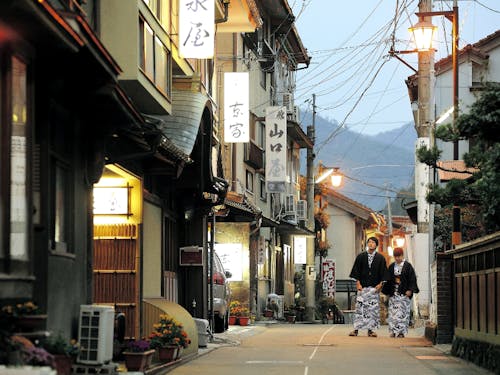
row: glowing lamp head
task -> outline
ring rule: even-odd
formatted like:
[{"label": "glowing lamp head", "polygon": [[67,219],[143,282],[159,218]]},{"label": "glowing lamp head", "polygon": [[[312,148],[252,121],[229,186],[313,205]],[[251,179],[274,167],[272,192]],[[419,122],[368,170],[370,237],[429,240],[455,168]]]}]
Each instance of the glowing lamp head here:
[{"label": "glowing lamp head", "polygon": [[331,176],[331,183],[333,187],[339,187],[342,183],[342,176],[338,171],[336,168]]},{"label": "glowing lamp head", "polygon": [[434,34],[437,29],[438,28],[428,21],[419,21],[418,23],[408,29],[413,36],[416,48],[419,52],[423,52],[432,50],[432,43],[434,38]]}]

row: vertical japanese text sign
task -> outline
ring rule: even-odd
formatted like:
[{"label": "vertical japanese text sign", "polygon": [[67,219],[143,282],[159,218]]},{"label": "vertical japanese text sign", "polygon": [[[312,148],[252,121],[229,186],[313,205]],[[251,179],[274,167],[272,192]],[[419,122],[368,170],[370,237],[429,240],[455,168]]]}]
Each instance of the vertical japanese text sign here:
[{"label": "vertical japanese text sign", "polygon": [[179,0],[179,53],[182,58],[212,58],[214,54],[215,25],[214,20],[214,0]]},{"label": "vertical japanese text sign", "polygon": [[227,143],[240,143],[249,142],[249,77],[248,73],[242,72],[228,72],[224,74],[224,141]]},{"label": "vertical japanese text sign", "polygon": [[336,286],[335,279],[335,261],[330,259],[324,259],[322,268],[323,288],[323,293],[328,297],[335,297]]},{"label": "vertical japanese text sign", "polygon": [[297,264],[306,264],[307,262],[306,253],[307,241],[305,236],[294,236],[294,263]]},{"label": "vertical japanese text sign", "polygon": [[265,120],[266,138],[266,188],[268,192],[285,192],[287,149],[287,116],[286,107],[267,107]]}]

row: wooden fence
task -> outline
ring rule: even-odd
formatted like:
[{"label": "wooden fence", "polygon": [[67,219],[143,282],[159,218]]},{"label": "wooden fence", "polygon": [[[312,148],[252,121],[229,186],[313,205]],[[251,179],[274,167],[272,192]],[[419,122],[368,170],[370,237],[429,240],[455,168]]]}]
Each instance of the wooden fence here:
[{"label": "wooden fence", "polygon": [[454,267],[455,297],[455,334],[476,339],[482,339],[489,342],[500,344],[500,255],[500,232],[463,245],[452,251]]},{"label": "wooden fence", "polygon": [[453,349],[454,354],[490,369],[498,369],[500,361],[500,232],[493,234],[459,246],[455,249],[446,253],[453,257],[454,311],[455,323]]}]

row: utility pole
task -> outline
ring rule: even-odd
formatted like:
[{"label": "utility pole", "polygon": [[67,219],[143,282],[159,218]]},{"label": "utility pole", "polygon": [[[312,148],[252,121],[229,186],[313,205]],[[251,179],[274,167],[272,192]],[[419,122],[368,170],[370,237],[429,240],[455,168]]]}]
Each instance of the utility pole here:
[{"label": "utility pole", "polygon": [[[306,196],[308,215],[308,229],[314,232],[315,223],[314,216],[314,162],[315,156],[314,152],[315,134],[315,124],[316,108],[315,101],[316,97],[313,93],[312,104],[312,125],[307,127],[307,137],[312,140],[313,147],[307,149],[307,198]],[[305,284],[306,300],[306,316],[308,321],[314,321],[315,301],[315,281],[316,277],[315,266],[315,237],[307,237],[306,256]]]},{"label": "utility pole", "polygon": [[[421,316],[425,317],[429,317],[430,312],[431,292],[431,275],[430,270],[433,259],[433,250],[429,236],[431,206],[427,201],[426,197],[431,179],[431,170],[428,165],[419,161],[415,155],[415,191],[417,203],[417,233],[414,237],[416,253],[415,264],[418,273],[422,279],[428,282],[422,283],[423,287],[419,295],[419,310]],[[417,134],[416,149],[423,147],[431,148],[431,138],[434,128],[434,112],[433,108],[434,98],[434,52],[431,48],[431,50],[418,53],[418,105],[417,120],[415,124]],[[428,12],[432,11],[432,0],[419,0],[419,12]],[[432,16],[419,18],[423,21],[432,21]]]},{"label": "utility pole", "polygon": [[[459,25],[457,0],[454,0],[453,7],[453,40],[452,53],[453,61],[452,63],[453,69],[453,127],[456,131],[456,125],[459,109],[459,83],[458,44],[458,29]],[[461,235],[461,216],[460,207],[457,205],[453,205],[452,228],[452,242],[453,248],[457,245],[461,244],[462,240]],[[459,140],[454,140],[453,145],[453,160],[459,160]]]}]

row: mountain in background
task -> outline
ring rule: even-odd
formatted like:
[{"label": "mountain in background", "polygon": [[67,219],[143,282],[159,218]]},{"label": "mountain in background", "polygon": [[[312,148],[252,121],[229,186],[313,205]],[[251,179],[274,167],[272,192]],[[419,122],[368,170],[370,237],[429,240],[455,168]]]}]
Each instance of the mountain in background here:
[{"label": "mountain in background", "polygon": [[[316,136],[315,147],[315,164],[316,172],[319,164],[329,167],[337,167],[345,176],[343,185],[338,189],[341,193],[358,202],[376,211],[383,210],[388,201],[387,197],[394,198],[399,190],[410,188],[414,180],[414,144],[417,137],[413,124],[409,123],[397,129],[382,132],[374,136],[366,135],[352,131],[346,128],[339,128],[338,122],[325,119],[317,115],[315,123]],[[311,113],[304,113],[302,124],[312,124]],[[302,173],[305,174],[305,150]],[[407,201],[412,199],[408,196]]]}]

